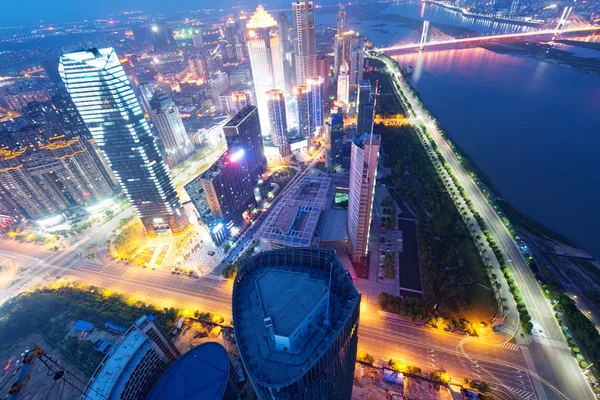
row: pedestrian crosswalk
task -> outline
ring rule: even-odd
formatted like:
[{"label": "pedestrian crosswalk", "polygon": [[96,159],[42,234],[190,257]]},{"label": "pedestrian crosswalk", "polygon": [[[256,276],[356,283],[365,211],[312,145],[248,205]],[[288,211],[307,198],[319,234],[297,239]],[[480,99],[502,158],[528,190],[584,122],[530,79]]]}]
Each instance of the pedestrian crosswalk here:
[{"label": "pedestrian crosswalk", "polygon": [[516,331],[516,330],[507,326],[502,324],[503,325],[497,325],[494,329],[494,331],[503,333],[510,337],[512,337],[515,335]]},{"label": "pedestrian crosswalk", "polygon": [[523,389],[519,389],[511,387],[507,388],[520,399],[527,400],[534,399],[535,397],[534,393],[527,391]]},{"label": "pedestrian crosswalk", "polygon": [[501,347],[516,351],[520,350],[520,346],[519,345],[514,343],[505,342],[499,345],[499,347]]}]

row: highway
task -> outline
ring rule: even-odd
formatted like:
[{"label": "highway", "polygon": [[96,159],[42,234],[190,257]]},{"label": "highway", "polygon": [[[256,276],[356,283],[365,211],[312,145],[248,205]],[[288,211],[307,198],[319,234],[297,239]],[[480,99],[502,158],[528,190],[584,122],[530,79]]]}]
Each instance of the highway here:
[{"label": "highway", "polygon": [[[553,308],[544,296],[536,279],[521,254],[518,246],[494,209],[488,202],[480,187],[474,182],[463,167],[453,150],[436,127],[435,121],[426,111],[402,77],[396,65],[385,57],[378,57],[381,61],[385,62],[392,76],[397,90],[401,90],[416,114],[415,125],[419,130],[421,124],[425,125],[440,151],[444,161],[448,164],[489,230],[507,261],[532,319],[534,327],[534,341],[527,349],[529,369],[532,374],[539,374],[545,381],[553,383],[563,394],[563,398],[574,399],[595,399],[593,393],[575,359],[571,355],[567,343],[555,318]],[[537,396],[545,396],[542,392]]]}]

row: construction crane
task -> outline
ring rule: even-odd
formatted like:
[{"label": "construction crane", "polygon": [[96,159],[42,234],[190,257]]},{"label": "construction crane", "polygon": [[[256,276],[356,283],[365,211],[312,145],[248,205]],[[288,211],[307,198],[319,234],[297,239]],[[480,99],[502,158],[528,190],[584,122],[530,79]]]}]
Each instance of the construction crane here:
[{"label": "construction crane", "polygon": [[22,364],[20,368],[21,371],[16,381],[11,386],[9,390],[9,400],[17,400],[21,391],[27,384],[30,379],[31,373],[35,360],[40,356],[44,354],[44,352],[39,346],[35,346],[32,350],[27,350],[23,357]]}]

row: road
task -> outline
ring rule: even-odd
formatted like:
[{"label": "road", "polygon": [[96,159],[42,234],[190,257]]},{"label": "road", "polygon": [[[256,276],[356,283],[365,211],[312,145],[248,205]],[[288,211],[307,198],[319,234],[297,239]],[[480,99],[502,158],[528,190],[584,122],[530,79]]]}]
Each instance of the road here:
[{"label": "road", "polygon": [[575,359],[572,357],[566,341],[556,320],[551,305],[544,296],[535,276],[529,268],[518,246],[494,209],[488,202],[480,187],[473,181],[446,140],[440,133],[435,123],[410,89],[397,68],[388,58],[380,57],[381,61],[385,62],[395,82],[397,90],[401,90],[415,111],[416,117],[415,126],[424,124],[440,151],[444,161],[448,164],[474,206],[483,219],[486,226],[491,233],[508,263],[531,317],[534,328],[535,340],[527,350],[531,357],[528,360],[531,374],[537,370],[542,378],[556,386],[563,394],[564,398],[573,399],[595,399],[593,393]]}]

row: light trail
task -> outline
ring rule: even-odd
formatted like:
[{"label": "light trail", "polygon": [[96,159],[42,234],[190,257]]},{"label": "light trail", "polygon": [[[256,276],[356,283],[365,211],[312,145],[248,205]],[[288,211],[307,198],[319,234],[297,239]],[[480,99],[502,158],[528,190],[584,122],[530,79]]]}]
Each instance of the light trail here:
[{"label": "light trail", "polygon": [[[425,42],[427,43],[413,43],[374,49],[375,51],[382,52],[387,52],[401,50],[413,50],[418,49],[421,47],[427,47],[445,45],[477,42],[510,39],[515,39],[525,37],[529,37],[545,35],[556,35],[557,33],[556,29],[538,30],[536,31],[504,34],[452,39],[448,40]],[[558,33],[573,33],[590,31],[593,32],[600,30],[600,27],[584,27],[580,28],[568,28]]]}]

